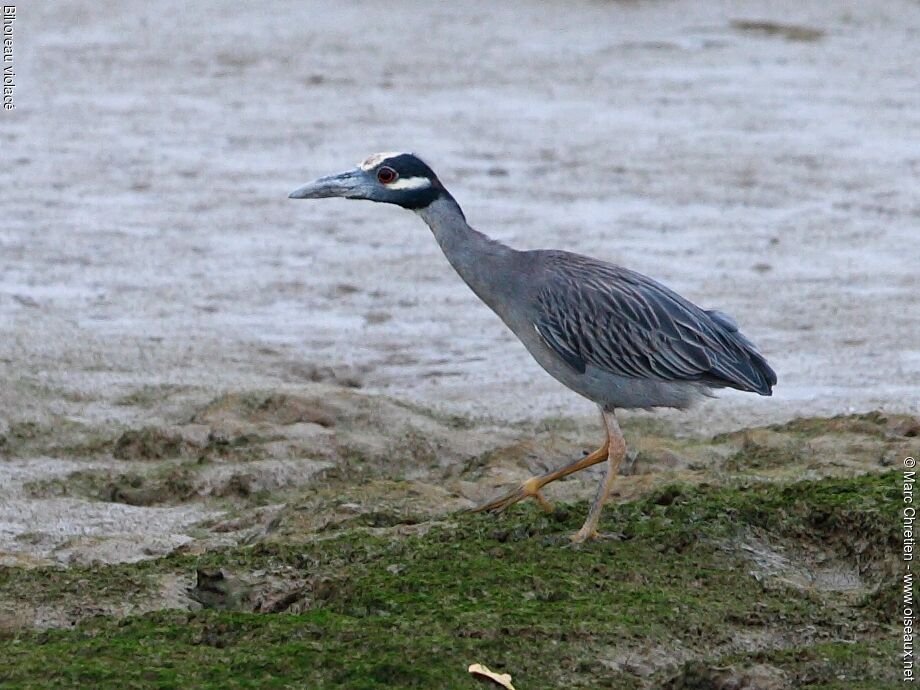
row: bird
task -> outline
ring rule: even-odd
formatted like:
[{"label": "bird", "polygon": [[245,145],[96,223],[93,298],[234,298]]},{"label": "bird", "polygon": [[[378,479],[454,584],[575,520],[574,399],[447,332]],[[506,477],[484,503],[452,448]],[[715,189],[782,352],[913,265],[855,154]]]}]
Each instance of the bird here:
[{"label": "bird", "polygon": [[428,165],[414,153],[388,152],[368,156],[354,169],[320,178],[289,193],[289,199],[312,199],[336,197],[392,204],[416,213],[429,227],[446,258],[465,283],[504,322],[543,369],[569,389],[595,403],[600,410],[605,436],[603,444],[595,451],[559,469],[529,478],[503,495],[471,510],[497,512],[531,497],[547,512],[554,508],[541,492],[547,484],[604,461],[607,469],[581,528],[569,538],[576,544],[600,537],[599,520],[627,448],[616,414],[618,409],[685,408],[722,387],[769,396],[777,382],[776,373],[731,317],[721,311],[702,309],[664,285],[638,272],[594,258],[562,250],[517,250],[470,227],[460,206]]}]

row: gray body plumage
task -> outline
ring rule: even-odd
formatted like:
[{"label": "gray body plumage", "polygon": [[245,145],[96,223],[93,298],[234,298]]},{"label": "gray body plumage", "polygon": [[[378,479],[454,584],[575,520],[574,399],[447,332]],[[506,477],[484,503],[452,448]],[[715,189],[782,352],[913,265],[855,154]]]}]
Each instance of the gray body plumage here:
[{"label": "gray body plumage", "polygon": [[445,198],[417,210],[433,232],[448,260],[477,296],[496,312],[546,371],[570,389],[608,409],[620,408],[687,407],[714,388],[728,387],[769,395],[776,380],[774,372],[728,316],[716,311],[704,311],[656,281],[628,269],[577,254],[552,250],[518,251],[493,240],[470,228],[453,199]]},{"label": "gray body plumage", "polygon": [[616,408],[686,407],[714,388],[730,387],[769,396],[777,376],[728,315],[702,309],[647,276],[593,258],[556,250],[517,251],[470,228],[460,207],[425,163],[410,153],[389,153],[372,155],[353,170],[319,179],[291,193],[292,198],[342,197],[392,203],[417,212],[429,226],[450,263],[478,297],[497,313],[545,370],[569,388],[609,410]]},{"label": "gray body plumage", "polygon": [[601,512],[626,453],[626,444],[614,412],[616,408],[686,407],[714,388],[729,387],[770,396],[777,376],[728,315],[702,309],[652,279],[624,268],[578,254],[555,250],[517,251],[469,227],[459,206],[427,164],[409,153],[373,154],[352,170],[319,179],[295,190],[289,197],[299,199],[341,197],[395,204],[414,211],[428,224],[449,262],[479,298],[502,319],[546,371],[569,388],[600,405],[607,438],[601,448],[561,468],[531,478],[504,495],[477,507],[475,511],[498,511],[533,496],[546,511],[553,508],[540,492],[547,484],[606,460],[608,468],[583,526],[571,539],[577,544],[596,537]]}]

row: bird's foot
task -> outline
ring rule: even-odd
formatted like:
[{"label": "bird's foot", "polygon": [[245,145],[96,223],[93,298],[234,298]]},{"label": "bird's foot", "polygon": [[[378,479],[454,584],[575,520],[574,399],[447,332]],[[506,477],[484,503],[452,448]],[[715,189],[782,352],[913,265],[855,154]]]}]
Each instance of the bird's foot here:
[{"label": "bird's foot", "polygon": [[537,477],[533,477],[511,491],[495,499],[470,510],[470,512],[499,512],[520,501],[531,497],[537,500],[540,506],[545,512],[550,513],[554,512],[554,508],[552,504],[544,498],[540,492],[540,485]]},{"label": "bird's foot", "polygon": [[595,529],[586,530],[584,527],[569,537],[571,544],[581,544],[587,541],[597,539],[599,535]]}]

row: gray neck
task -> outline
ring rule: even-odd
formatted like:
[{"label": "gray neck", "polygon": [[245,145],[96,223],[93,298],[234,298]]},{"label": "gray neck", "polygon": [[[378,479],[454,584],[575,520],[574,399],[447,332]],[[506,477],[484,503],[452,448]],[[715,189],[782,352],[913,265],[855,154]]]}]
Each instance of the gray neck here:
[{"label": "gray neck", "polygon": [[512,265],[514,256],[517,251],[477,231],[468,225],[458,204],[450,196],[439,198],[427,206],[416,211],[431,229],[444,254],[453,267],[479,298],[504,318],[502,307],[507,303],[502,297],[515,275]]}]

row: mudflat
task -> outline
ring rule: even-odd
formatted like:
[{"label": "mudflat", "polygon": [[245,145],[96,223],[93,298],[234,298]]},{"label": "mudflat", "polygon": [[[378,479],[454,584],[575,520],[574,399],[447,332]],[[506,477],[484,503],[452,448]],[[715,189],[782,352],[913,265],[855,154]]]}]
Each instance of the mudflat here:
[{"label": "mudflat", "polygon": [[[118,3],[118,10],[77,2],[31,3],[17,14],[17,109],[3,117],[0,213],[0,651],[0,680],[27,688],[64,673],[87,684],[229,686],[255,673],[317,687],[471,687],[465,666],[475,662],[512,673],[517,687],[716,687],[734,682],[882,687],[893,675],[897,523],[882,517],[897,498],[895,468],[918,449],[920,314],[917,176],[920,171],[919,14],[914,4],[708,3],[676,7],[657,3],[290,3],[225,11],[220,3]],[[731,313],[774,365],[780,380],[772,399],[728,392],[690,411],[623,414],[631,456],[600,528],[611,538],[572,552],[559,541],[579,523],[599,475],[589,470],[548,490],[559,509],[552,517],[521,505],[496,518],[461,513],[513,483],[571,460],[601,441],[594,409],[548,377],[452,271],[422,223],[402,210],[342,201],[311,205],[287,200],[290,189],[381,150],[414,150],[433,166],[478,229],[519,248],[565,248],[614,261],[651,275],[703,306]]]}]

